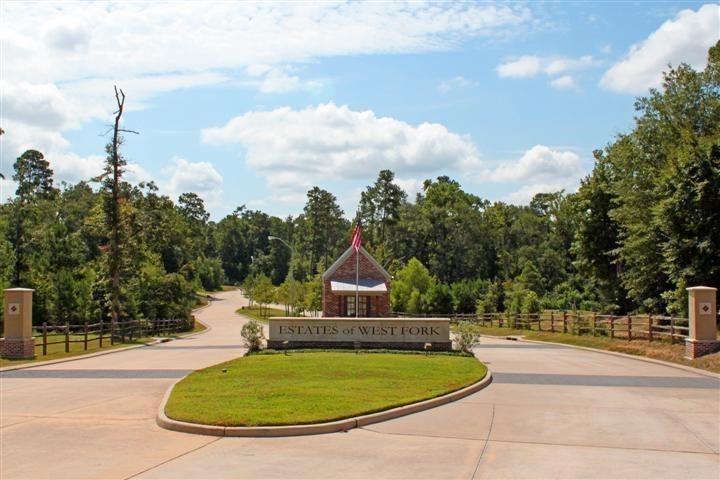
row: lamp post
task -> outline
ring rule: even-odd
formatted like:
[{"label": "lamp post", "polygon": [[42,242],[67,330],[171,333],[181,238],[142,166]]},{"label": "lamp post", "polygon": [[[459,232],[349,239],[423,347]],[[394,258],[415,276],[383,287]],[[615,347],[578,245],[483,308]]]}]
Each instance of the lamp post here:
[{"label": "lamp post", "polygon": [[294,303],[295,299],[295,285],[293,271],[292,257],[294,256],[295,250],[288,242],[281,238],[273,235],[267,237],[269,241],[276,240],[280,242],[290,249],[291,253],[291,257],[289,266],[289,270],[288,274],[291,282],[290,285],[293,304],[293,308],[295,307]]},{"label": "lamp post", "polygon": [[293,247],[286,241],[283,239],[279,237],[273,236],[269,236],[267,237],[269,241],[275,240],[279,241],[290,249],[291,253],[291,259],[289,267],[289,276],[291,281],[295,280],[294,279],[293,273],[292,256],[294,255],[295,251]]}]

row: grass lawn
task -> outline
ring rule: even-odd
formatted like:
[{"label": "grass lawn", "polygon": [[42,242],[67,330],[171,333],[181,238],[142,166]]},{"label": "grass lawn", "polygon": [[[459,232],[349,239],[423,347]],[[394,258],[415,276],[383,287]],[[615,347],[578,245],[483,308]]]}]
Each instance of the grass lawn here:
[{"label": "grass lawn", "polygon": [[720,374],[720,352],[692,360],[683,359],[684,351],[684,343],[671,344],[667,341],[659,341],[649,342],[643,339],[634,340],[629,342],[624,339],[613,339],[603,336],[582,335],[582,336],[559,333],[533,331],[498,327],[478,327],[479,334],[499,336],[523,336],[530,340],[538,340],[593,348],[612,351],[667,361],[702,369]]},{"label": "grass lawn", "polygon": [[285,425],[325,422],[380,411],[434,397],[465,387],[484,377],[487,371],[485,366],[470,356],[438,354],[355,353],[351,351],[295,352],[288,354],[259,354],[240,358],[193,373],[176,385],[166,407],[166,414],[173,419],[205,424],[231,426]]},{"label": "grass lawn", "polygon": [[[268,317],[279,316],[286,316],[285,311],[281,309],[269,308],[262,308],[262,314],[259,306],[256,305],[252,307],[244,307],[236,310],[236,313],[247,316],[256,320],[263,323],[267,323]],[[263,316],[264,313],[267,316]]]},{"label": "grass lawn", "polygon": [[[110,338],[103,338],[103,347],[99,348],[99,340],[90,340],[94,337],[91,334],[89,337],[87,350],[83,350],[85,344],[81,343],[71,343],[74,341],[83,341],[83,335],[70,335],[70,352],[65,353],[64,334],[58,335],[48,335],[48,342],[54,344],[48,344],[47,349],[47,355],[42,355],[42,346],[40,345],[35,347],[36,358],[33,360],[13,360],[0,358],[0,367],[5,367],[34,362],[41,362],[79,356],[104,351],[108,351],[133,345],[144,344],[152,341],[153,337],[147,337],[135,339],[131,342],[117,343],[110,345]],[[178,335],[183,335],[191,333],[196,333],[204,330],[208,327],[197,321],[194,329],[190,332],[183,332]],[[36,338],[36,344],[41,343],[42,338]]]}]

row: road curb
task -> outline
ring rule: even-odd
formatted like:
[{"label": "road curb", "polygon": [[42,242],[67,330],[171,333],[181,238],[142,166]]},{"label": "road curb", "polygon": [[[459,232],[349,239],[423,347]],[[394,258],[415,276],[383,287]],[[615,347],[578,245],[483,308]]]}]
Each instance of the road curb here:
[{"label": "road curb", "polygon": [[486,375],[480,380],[468,386],[441,396],[380,412],[329,422],[305,425],[242,427],[230,427],[207,425],[180,421],[169,418],[165,413],[165,407],[176,384],[184,379],[177,380],[166,392],[160,405],[156,419],[158,426],[170,430],[186,433],[212,436],[241,437],[279,437],[324,434],[349,430],[434,408],[460,399],[484,389],[492,382],[492,374],[488,368]]},{"label": "road curb", "polygon": [[[616,356],[666,366],[709,377],[720,379],[720,374],[715,373],[693,367],[675,363],[647,357],[606,350],[560,343],[525,339],[523,336],[519,336],[517,341],[525,343],[547,344],[578,349],[598,353]],[[505,339],[501,337],[487,336],[493,338]]]},{"label": "road curb", "polygon": [[[39,362],[32,362],[19,365],[0,368],[0,373],[11,371],[21,370],[46,366],[70,362],[123,352],[134,349],[157,345],[182,338],[189,338],[209,332],[212,327],[202,322],[198,322],[203,324],[206,328],[200,332],[196,332],[179,335],[169,340],[163,338],[155,340],[151,342],[114,349],[87,354],[81,354],[74,356],[55,360],[51,360]],[[204,306],[200,308],[205,308],[208,306]]]}]

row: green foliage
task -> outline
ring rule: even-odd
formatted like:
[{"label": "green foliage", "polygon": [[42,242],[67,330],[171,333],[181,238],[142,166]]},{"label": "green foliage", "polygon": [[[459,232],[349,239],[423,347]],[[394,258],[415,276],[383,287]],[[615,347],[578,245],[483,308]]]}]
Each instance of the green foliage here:
[{"label": "green foliage", "polygon": [[479,342],[479,335],[478,328],[470,322],[461,321],[457,327],[457,337],[456,341],[459,349],[463,352],[471,353],[473,347]]},{"label": "green foliage", "polygon": [[[720,44],[712,47],[705,71],[696,71],[684,63],[667,71],[662,87],[637,100],[634,127],[594,152],[595,166],[576,194],[545,192],[535,195],[527,206],[487,201],[465,191],[458,182],[445,176],[426,180],[420,193],[409,202],[390,170],[383,170],[361,195],[358,216],[364,223],[364,246],[395,276],[391,291],[392,309],[417,313],[533,312],[541,308],[595,310],[608,313],[645,312],[686,314],[686,286],[720,284]],[[85,182],[55,188],[49,162],[37,149],[24,152],[14,164],[15,196],[0,207],[0,287],[21,286],[35,288],[34,322],[95,321],[108,318],[113,310],[119,318],[187,315],[193,289],[218,290],[224,281],[243,286],[262,305],[276,300],[287,305],[289,310],[319,311],[322,306],[322,283],[318,275],[348,247],[351,227],[333,194],[316,186],[308,191],[302,215],[280,218],[240,206],[220,221],[211,221],[200,196],[184,192],[175,204],[151,182],[133,186],[123,181],[124,158],[110,143],[99,192]]]},{"label": "green foliage", "polygon": [[416,258],[411,258],[407,265],[397,272],[391,288],[391,298],[392,308],[396,311],[405,311],[413,313],[419,313],[423,311],[423,301],[422,297],[436,284],[436,280],[431,276],[427,268]]},{"label": "green foliage", "polygon": [[242,325],[241,331],[241,335],[245,343],[245,345],[251,352],[260,350],[264,336],[263,326],[257,321],[252,319]]}]

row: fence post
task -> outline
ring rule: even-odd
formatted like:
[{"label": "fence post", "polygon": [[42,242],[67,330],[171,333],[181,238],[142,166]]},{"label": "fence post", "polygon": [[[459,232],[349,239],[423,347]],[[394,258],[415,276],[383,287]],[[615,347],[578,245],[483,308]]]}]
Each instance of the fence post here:
[{"label": "fence post", "polygon": [[86,351],[88,348],[88,325],[87,320],[84,324],[84,350]]},{"label": "fence post", "polygon": [[115,326],[115,322],[111,321],[110,332],[110,338],[111,346],[114,345]]},{"label": "fence post", "polygon": [[593,312],[592,321],[592,334],[594,338],[596,335],[596,312]]},{"label": "fence post", "polygon": [[649,342],[652,342],[653,340],[653,319],[652,315],[649,315],[648,318],[648,336]]},{"label": "fence post", "polygon": [[554,311],[551,311],[550,318],[550,330],[553,334],[555,332],[554,323]]},{"label": "fence post", "polygon": [[70,352],[69,333],[69,323],[66,322],[65,327],[65,352],[68,353]]},{"label": "fence post", "polygon": [[567,311],[563,311],[563,320],[562,318],[563,326],[563,333],[566,334],[567,332]]},{"label": "fence post", "polygon": [[628,320],[627,324],[628,328],[628,341],[632,341],[632,316],[630,315],[627,316]]},{"label": "fence post", "polygon": [[99,348],[102,348],[103,346],[103,323],[102,318],[99,323],[100,332],[99,341]]},{"label": "fence post", "polygon": [[671,344],[674,344],[675,342],[675,334],[674,330],[675,324],[675,319],[676,318],[672,317],[670,319],[670,334]]},{"label": "fence post", "polygon": [[47,324],[45,321],[42,325],[43,337],[43,347],[42,352],[43,350],[43,355],[46,356],[47,354]]},{"label": "fence post", "polygon": [[614,335],[615,333],[614,331],[615,327],[614,322],[615,320],[614,315],[611,314],[610,317],[610,333],[611,339],[614,339]]}]

